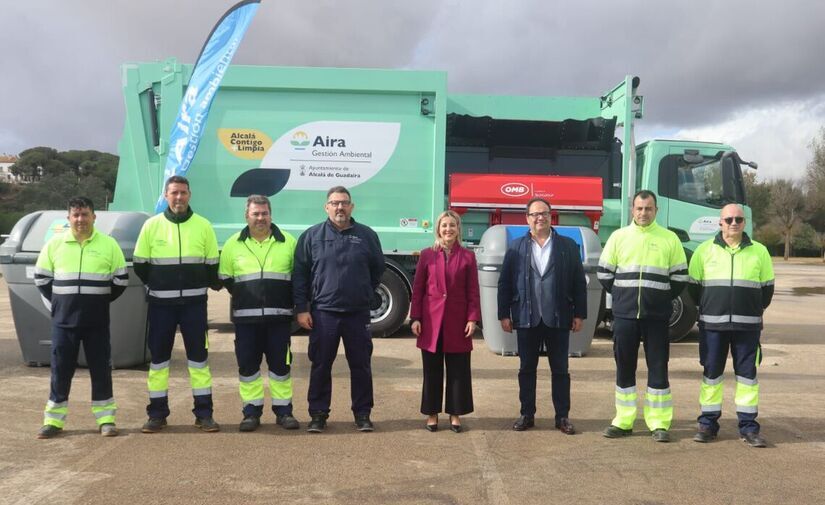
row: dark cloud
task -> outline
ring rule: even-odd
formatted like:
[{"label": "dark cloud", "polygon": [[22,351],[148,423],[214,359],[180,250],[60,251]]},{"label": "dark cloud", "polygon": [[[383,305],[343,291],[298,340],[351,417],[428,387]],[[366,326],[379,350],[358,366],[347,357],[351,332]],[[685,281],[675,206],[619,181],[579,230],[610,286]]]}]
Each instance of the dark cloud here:
[{"label": "dark cloud", "polygon": [[[679,2],[607,1],[427,1],[373,0],[282,2],[264,0],[234,63],[241,64],[407,68],[448,70],[451,91],[496,94],[560,95],[598,95],[630,74],[641,76],[646,103],[646,127],[676,130],[729,120],[746,109],[822,96],[825,67],[818,62],[825,50],[825,39],[819,32],[825,4],[805,1],[767,4],[740,0]],[[13,152],[35,145],[115,151],[124,116],[120,89],[120,64],[129,61],[153,61],[171,56],[192,63],[213,24],[232,1],[88,0],[81,2],[34,0],[4,5],[0,43],[4,61],[0,89],[0,151]]]}]

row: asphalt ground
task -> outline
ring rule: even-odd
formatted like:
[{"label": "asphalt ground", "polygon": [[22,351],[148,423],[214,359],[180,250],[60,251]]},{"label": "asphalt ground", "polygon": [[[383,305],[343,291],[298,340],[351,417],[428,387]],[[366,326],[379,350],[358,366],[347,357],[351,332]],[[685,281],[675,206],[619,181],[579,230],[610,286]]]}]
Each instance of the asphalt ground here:
[{"label": "asphalt ground", "polygon": [[[613,441],[601,436],[613,415],[614,368],[611,341],[600,332],[586,357],[570,359],[572,379],[572,420],[580,433],[569,437],[553,429],[548,364],[540,363],[538,427],[523,433],[509,429],[518,414],[517,359],[489,353],[480,334],[476,336],[473,366],[475,413],[464,417],[465,433],[450,433],[445,415],[438,433],[427,433],[420,410],[421,357],[409,332],[393,338],[374,341],[375,433],[356,433],[349,408],[349,379],[342,348],[335,366],[332,414],[325,434],[306,434],[307,336],[293,336],[295,409],[303,429],[287,432],[276,426],[269,411],[259,432],[239,434],[240,409],[232,333],[225,292],[210,296],[210,364],[214,379],[215,419],[223,425],[220,433],[205,434],[194,428],[184,352],[179,338],[172,358],[170,426],[160,434],[140,434],[146,401],[146,368],[113,371],[120,437],[101,438],[89,411],[90,391],[87,370],[80,369],[75,378],[66,433],[52,440],[35,439],[48,393],[49,370],[23,364],[10,312],[6,285],[0,284],[0,504],[162,503],[505,504],[554,503],[597,504],[825,504],[825,264],[776,263],[777,292],[766,318],[763,345],[764,358],[759,374],[761,389],[760,420],[769,448],[751,449],[738,439],[733,402],[733,376],[729,361],[726,377],[724,412],[719,440],[709,444],[693,443],[701,375],[695,332],[671,348],[670,375],[675,407],[672,444],[653,443],[639,415],[633,437]],[[638,383],[644,385],[645,365],[640,358]]]}]

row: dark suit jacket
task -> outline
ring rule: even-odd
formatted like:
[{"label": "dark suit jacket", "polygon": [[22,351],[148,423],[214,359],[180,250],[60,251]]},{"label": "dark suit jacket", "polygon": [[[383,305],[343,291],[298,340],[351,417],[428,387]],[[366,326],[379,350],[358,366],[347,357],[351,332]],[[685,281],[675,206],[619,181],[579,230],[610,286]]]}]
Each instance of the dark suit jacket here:
[{"label": "dark suit jacket", "polygon": [[[530,293],[531,276],[535,274],[531,266],[531,255],[532,239],[529,231],[525,236],[512,242],[505,255],[498,283],[498,320],[508,318],[512,320],[514,328],[529,328],[531,319]],[[558,234],[552,230],[552,254],[556,270],[556,290],[555,297],[559,328],[571,328],[573,317],[585,319],[587,314],[586,280],[581,259],[579,247],[573,240]]]}]

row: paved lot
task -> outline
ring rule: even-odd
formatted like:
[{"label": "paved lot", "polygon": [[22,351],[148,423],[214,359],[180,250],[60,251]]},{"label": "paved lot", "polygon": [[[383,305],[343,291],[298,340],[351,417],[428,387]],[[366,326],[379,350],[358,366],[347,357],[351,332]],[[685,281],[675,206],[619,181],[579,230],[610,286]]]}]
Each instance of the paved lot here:
[{"label": "paved lot", "polygon": [[[610,340],[597,337],[588,356],[571,360],[573,400],[572,419],[581,433],[570,437],[553,430],[546,360],[540,369],[538,428],[519,434],[509,428],[518,413],[516,358],[490,354],[479,334],[472,360],[476,412],[465,418],[466,433],[426,433],[418,407],[420,396],[420,356],[410,335],[375,341],[374,365],[377,431],[371,434],[355,433],[349,409],[348,375],[342,354],[336,364],[332,415],[328,432],[320,435],[281,431],[269,416],[260,431],[243,435],[236,430],[240,418],[231,328],[224,293],[212,296],[210,361],[214,376],[216,419],[224,425],[221,434],[202,434],[193,427],[183,348],[177,345],[172,363],[170,428],[157,436],[140,434],[145,402],[145,370],[115,370],[114,377],[121,437],[106,440],[97,434],[88,406],[90,391],[86,370],[79,370],[71,400],[68,432],[55,440],[35,440],[48,392],[49,369],[23,366],[12,322],[6,286],[0,282],[0,504],[75,503],[383,503],[438,504],[464,503],[689,504],[825,504],[825,265],[777,264],[777,295],[768,313],[763,342],[765,358],[759,373],[762,393],[760,420],[771,447],[763,450],[747,448],[736,438],[732,375],[727,375],[721,439],[708,446],[692,442],[700,377],[695,334],[672,347],[671,380],[676,409],[673,444],[653,444],[639,419],[635,436],[625,440],[606,440],[599,434],[613,416],[613,364]],[[306,423],[307,336],[293,337],[296,415]],[[639,383],[643,385],[645,368],[641,363]]]}]

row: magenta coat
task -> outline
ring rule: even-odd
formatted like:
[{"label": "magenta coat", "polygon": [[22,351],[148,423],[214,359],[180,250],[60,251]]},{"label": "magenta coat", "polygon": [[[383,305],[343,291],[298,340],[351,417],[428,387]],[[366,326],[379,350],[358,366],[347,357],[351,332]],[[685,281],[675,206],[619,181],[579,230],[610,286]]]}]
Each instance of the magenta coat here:
[{"label": "magenta coat", "polygon": [[417,340],[417,347],[432,353],[436,352],[438,337],[441,330],[443,341],[443,353],[458,353],[469,352],[473,349],[472,338],[465,338],[464,332],[467,321],[481,321],[481,316],[478,277],[476,260],[473,252],[456,244],[446,262],[444,252],[428,248],[421,251],[415,275],[411,302],[410,319],[421,321],[421,332]]}]

